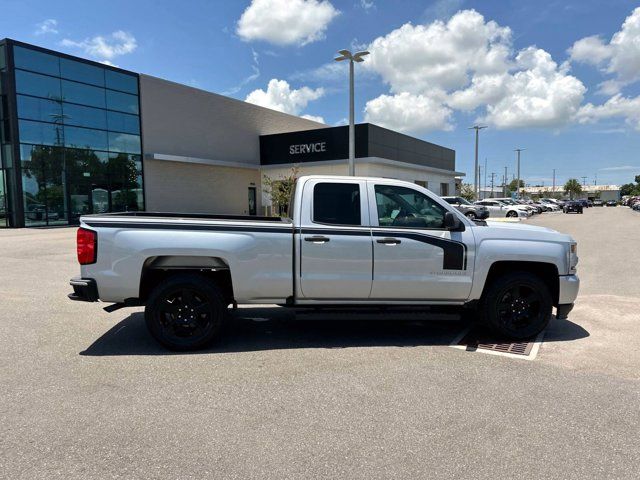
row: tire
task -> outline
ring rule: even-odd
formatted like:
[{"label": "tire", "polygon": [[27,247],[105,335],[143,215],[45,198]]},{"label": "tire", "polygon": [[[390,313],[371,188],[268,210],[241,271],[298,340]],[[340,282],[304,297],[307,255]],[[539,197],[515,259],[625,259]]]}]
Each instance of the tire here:
[{"label": "tire", "polygon": [[514,218],[518,217],[518,213],[514,211],[509,211],[508,213],[507,211],[506,217],[513,218]]},{"label": "tire", "polygon": [[473,212],[469,212],[465,214],[466,217],[473,221],[474,220],[477,218],[475,213]]},{"label": "tire", "polygon": [[150,295],[145,307],[145,322],[152,337],[162,345],[168,349],[176,351],[190,351],[204,348],[209,345],[220,336],[227,314],[227,304],[219,288],[203,277],[195,274],[180,274],[168,278],[157,285]]},{"label": "tire", "polygon": [[553,300],[548,287],[538,276],[528,272],[521,271],[506,274],[498,278],[486,290],[480,303],[480,316],[486,325],[496,333],[502,336],[517,340],[533,338],[547,327],[552,315]]}]

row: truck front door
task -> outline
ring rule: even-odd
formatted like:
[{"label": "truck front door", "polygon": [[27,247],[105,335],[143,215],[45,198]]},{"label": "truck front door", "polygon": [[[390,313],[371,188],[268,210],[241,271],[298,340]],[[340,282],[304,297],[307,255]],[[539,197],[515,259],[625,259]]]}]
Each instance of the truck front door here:
[{"label": "truck front door", "polygon": [[368,187],[374,254],[372,290],[370,300],[445,301],[467,299],[471,291],[472,281],[474,240],[470,227],[463,232],[453,232],[444,228],[444,218],[447,208],[423,191],[403,186],[370,181]]},{"label": "truck front door", "polygon": [[305,299],[318,300],[365,300],[369,297],[372,281],[372,242],[368,211],[366,181],[344,180],[322,180],[312,179],[305,182],[302,198],[306,208],[302,209],[300,227],[294,238],[300,253],[298,261],[300,296]]}]

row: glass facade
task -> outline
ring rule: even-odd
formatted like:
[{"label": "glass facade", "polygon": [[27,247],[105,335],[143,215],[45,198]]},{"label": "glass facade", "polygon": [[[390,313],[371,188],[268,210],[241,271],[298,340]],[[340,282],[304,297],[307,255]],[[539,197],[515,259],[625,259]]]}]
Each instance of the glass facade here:
[{"label": "glass facade", "polygon": [[[20,204],[24,226],[33,226],[77,223],[79,216],[83,214],[138,210],[144,210],[138,86],[137,75],[96,64],[9,42],[5,48],[12,48],[12,58],[0,52],[0,66],[6,63],[14,75],[14,133],[9,150],[17,157],[15,174],[17,187],[21,192],[17,200]],[[0,216],[2,211],[3,186],[0,182]],[[11,67],[6,58],[13,59]]]}]

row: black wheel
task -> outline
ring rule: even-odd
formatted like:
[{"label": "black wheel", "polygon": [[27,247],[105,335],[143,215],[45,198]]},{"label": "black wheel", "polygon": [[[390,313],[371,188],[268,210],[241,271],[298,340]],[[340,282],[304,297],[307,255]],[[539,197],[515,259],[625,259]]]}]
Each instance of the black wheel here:
[{"label": "black wheel", "polygon": [[547,285],[536,275],[526,272],[513,272],[498,278],[488,289],[485,293],[481,303],[481,315],[486,324],[498,334],[515,339],[523,339],[532,338],[545,329],[551,319],[553,302]]},{"label": "black wheel", "polygon": [[476,214],[473,212],[468,212],[464,215],[471,220],[475,220],[476,218]]},{"label": "black wheel", "polygon": [[517,212],[513,211],[509,211],[508,213],[507,211],[506,217],[514,218],[519,216],[518,215]]},{"label": "black wheel", "polygon": [[145,310],[145,321],[150,334],[161,344],[170,350],[181,351],[197,350],[205,347],[212,343],[220,333],[227,313],[227,304],[220,290],[208,280],[198,275],[186,274],[180,274],[169,278],[160,283],[152,292],[147,302]]}]

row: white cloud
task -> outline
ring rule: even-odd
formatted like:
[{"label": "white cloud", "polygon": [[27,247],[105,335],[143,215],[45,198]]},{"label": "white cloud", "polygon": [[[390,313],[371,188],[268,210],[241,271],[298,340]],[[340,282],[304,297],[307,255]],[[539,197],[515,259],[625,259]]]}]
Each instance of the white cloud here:
[{"label": "white cloud", "polygon": [[608,43],[599,36],[589,36],[575,42],[568,52],[572,60],[576,62],[585,63],[600,67],[603,72],[612,75],[616,78],[605,81],[601,85],[601,93],[612,95],[619,92],[622,87],[640,80],[640,7],[638,7],[626,18],[620,30],[614,34]]},{"label": "white cloud", "polygon": [[261,40],[278,45],[304,45],[324,38],[324,34],[329,24],[340,12],[327,0],[253,0],[250,5],[246,8],[238,22],[236,32],[244,41]]},{"label": "white cloud", "polygon": [[375,4],[373,0],[360,0],[360,4],[361,8],[367,12],[368,12],[373,9],[375,9]]},{"label": "white cloud", "polygon": [[616,94],[601,105],[594,105],[590,102],[579,109],[578,118],[581,123],[592,123],[600,120],[612,118],[624,118],[628,124],[632,125],[635,129],[640,130],[640,96],[631,98],[622,96],[621,94]]},{"label": "white cloud", "polygon": [[365,120],[385,127],[390,129],[408,133],[418,133],[436,129],[447,130],[452,129],[451,120],[452,111],[440,102],[428,96],[411,94],[406,91],[392,96],[382,95],[372,100],[368,101],[365,107]]},{"label": "white cloud", "polygon": [[309,102],[316,100],[324,95],[324,88],[312,89],[305,86],[299,89],[292,89],[288,82],[284,80],[272,79],[268,82],[267,91],[260,89],[254,90],[246,97],[245,101],[251,103],[283,112],[294,115],[300,115],[302,111],[306,108]]},{"label": "white cloud", "polygon": [[[581,81],[569,74],[568,64],[558,65],[545,50],[530,46],[514,54],[511,29],[487,20],[473,9],[455,13],[447,22],[437,20],[425,25],[406,24],[384,36],[374,40],[369,47],[371,55],[364,64],[369,69],[378,73],[389,86],[391,95],[383,95],[368,102],[364,110],[371,121],[386,122],[386,126],[416,132],[437,128],[452,129],[452,110],[474,111],[480,108],[479,119],[499,128],[540,127],[556,127],[569,123],[575,118],[586,90]],[[418,106],[432,111],[422,111]]]},{"label": "white cloud", "polygon": [[640,166],[636,166],[626,165],[624,166],[617,166],[602,168],[598,169],[601,171],[632,171],[640,169]]},{"label": "white cloud", "polygon": [[567,66],[558,66],[546,51],[532,47],[520,51],[516,58],[516,65],[521,69],[512,74],[507,75],[503,85],[503,95],[497,100],[487,103],[486,114],[481,120],[500,128],[539,127],[557,127],[568,123],[574,119],[581,105],[586,89],[580,80],[566,73]]},{"label": "white cloud", "polygon": [[309,120],[315,121],[321,123],[326,123],[323,117],[321,116],[317,116],[306,114],[302,115],[301,116],[301,117]]},{"label": "white cloud", "polygon": [[42,22],[36,24],[36,29],[34,33],[36,35],[53,34],[57,34],[59,33],[57,29],[58,23],[57,19],[47,19]]},{"label": "white cloud", "polygon": [[80,49],[86,54],[95,58],[99,58],[110,61],[119,56],[127,54],[136,50],[137,46],[137,42],[134,36],[129,33],[122,31],[116,31],[106,36],[96,36],[79,41],[67,39],[62,40],[61,45],[65,47],[76,48]]},{"label": "white cloud", "polygon": [[507,70],[511,33],[509,27],[501,27],[493,21],[485,22],[484,17],[473,9],[456,13],[447,23],[437,20],[427,25],[415,25],[408,23],[382,37],[375,39],[369,47],[371,55],[366,62],[367,66],[379,73],[385,82],[389,84],[392,92],[402,92],[419,93],[429,89],[448,89],[464,87],[469,82],[471,73],[485,74],[502,73]]}]

